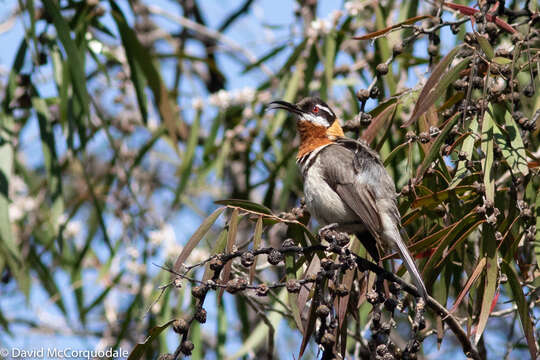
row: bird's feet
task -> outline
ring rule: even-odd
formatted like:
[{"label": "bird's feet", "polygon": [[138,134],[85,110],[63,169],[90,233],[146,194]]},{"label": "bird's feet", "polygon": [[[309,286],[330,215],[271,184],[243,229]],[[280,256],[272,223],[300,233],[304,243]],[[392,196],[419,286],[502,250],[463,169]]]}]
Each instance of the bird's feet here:
[{"label": "bird's feet", "polygon": [[321,239],[325,239],[332,236],[331,232],[332,233],[337,228],[339,224],[337,223],[332,223],[323,227],[319,230],[318,234]]}]

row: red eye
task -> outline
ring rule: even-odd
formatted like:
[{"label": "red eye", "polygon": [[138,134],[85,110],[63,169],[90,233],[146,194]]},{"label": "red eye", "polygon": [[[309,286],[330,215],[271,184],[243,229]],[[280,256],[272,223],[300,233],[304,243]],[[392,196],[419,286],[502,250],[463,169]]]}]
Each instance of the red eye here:
[{"label": "red eye", "polygon": [[315,106],[312,111],[315,113],[318,113],[319,109],[317,106]]}]

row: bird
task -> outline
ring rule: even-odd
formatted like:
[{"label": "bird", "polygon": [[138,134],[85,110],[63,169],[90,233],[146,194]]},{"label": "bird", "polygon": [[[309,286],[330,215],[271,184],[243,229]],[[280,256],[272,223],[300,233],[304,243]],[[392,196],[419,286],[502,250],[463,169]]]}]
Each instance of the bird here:
[{"label": "bird", "polygon": [[428,294],[418,269],[402,237],[407,234],[401,226],[401,219],[396,200],[397,196],[394,182],[386,170],[378,154],[365,143],[346,137],[335,113],[324,101],[317,97],[308,97],[295,104],[280,100],[271,102],[269,108],[286,110],[296,116],[296,125],[300,140],[296,161],[302,175],[305,203],[310,214],[324,227],[320,230],[334,230],[356,235],[373,259],[378,263],[382,254],[397,250],[419,293],[426,300]]}]

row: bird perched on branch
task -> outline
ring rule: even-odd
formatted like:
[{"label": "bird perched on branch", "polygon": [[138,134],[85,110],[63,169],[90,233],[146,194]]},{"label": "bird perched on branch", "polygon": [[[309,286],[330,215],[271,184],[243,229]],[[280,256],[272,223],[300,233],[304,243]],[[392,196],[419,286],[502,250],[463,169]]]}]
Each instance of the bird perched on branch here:
[{"label": "bird perched on branch", "polygon": [[303,177],[306,206],[312,215],[324,226],[322,230],[331,229],[356,234],[371,256],[378,262],[381,255],[389,251],[397,250],[416,285],[421,296],[427,298],[427,292],[418,270],[401,236],[400,216],[396,203],[396,192],[394,183],[384,167],[377,153],[361,142],[346,138],[333,110],[319,98],[310,97],[304,99],[297,104],[293,104],[283,101],[275,101],[270,104],[273,109],[283,109],[297,116],[297,129],[301,141],[297,157],[297,161]]}]

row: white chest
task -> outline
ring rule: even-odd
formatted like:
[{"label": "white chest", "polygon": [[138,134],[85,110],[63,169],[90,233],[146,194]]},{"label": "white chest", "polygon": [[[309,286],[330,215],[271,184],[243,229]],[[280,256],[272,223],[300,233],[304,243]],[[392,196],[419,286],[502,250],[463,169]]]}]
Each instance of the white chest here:
[{"label": "white chest", "polygon": [[315,160],[304,174],[304,192],[306,205],[311,214],[316,218],[318,222],[324,225],[332,223],[344,223],[357,221],[357,217],[354,213],[342,200],[339,196],[328,184],[324,178],[322,169],[317,159]]}]

